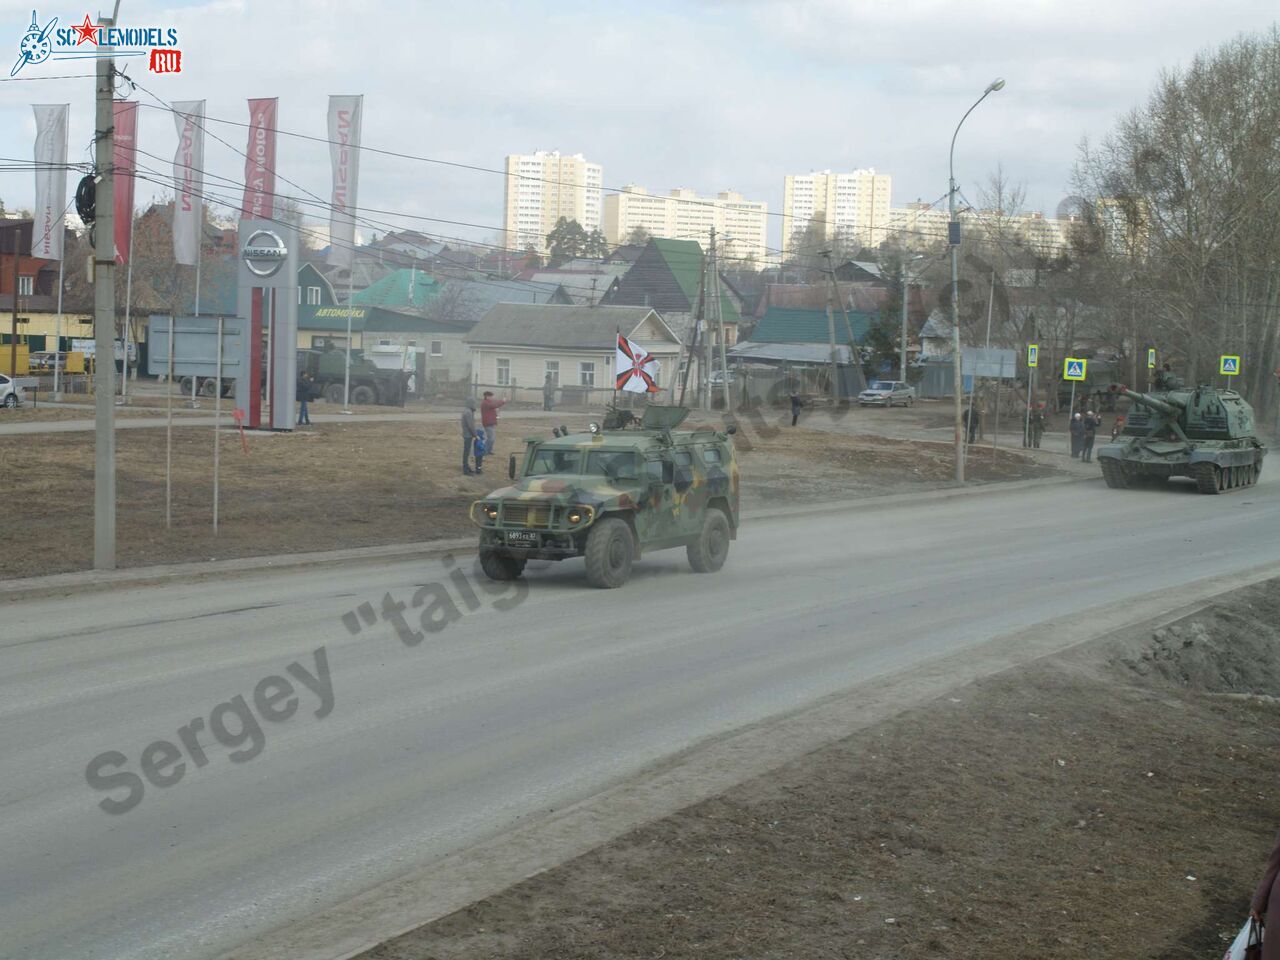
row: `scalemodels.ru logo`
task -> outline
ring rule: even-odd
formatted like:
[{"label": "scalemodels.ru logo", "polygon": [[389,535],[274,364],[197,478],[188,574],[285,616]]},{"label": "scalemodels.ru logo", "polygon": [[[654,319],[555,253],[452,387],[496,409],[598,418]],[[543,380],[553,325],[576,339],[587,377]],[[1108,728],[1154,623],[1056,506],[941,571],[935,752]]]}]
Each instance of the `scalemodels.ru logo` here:
[{"label": "scalemodels.ru logo", "polygon": [[171,27],[108,27],[93,23],[87,12],[79,25],[57,29],[58,18],[54,17],[41,27],[37,13],[33,9],[31,24],[19,42],[19,55],[9,74],[13,77],[29,64],[39,64],[51,60],[92,59],[107,57],[148,57],[148,70],[157,73],[181,73],[181,52],[178,48],[178,30]]}]

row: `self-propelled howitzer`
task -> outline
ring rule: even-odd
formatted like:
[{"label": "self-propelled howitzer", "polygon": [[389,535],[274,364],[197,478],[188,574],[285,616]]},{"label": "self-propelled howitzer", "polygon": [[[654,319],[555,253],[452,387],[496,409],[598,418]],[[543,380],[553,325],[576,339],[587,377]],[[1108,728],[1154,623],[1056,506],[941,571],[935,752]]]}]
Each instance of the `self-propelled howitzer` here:
[{"label": "self-propelled howitzer", "polygon": [[1130,399],[1131,404],[1123,432],[1114,441],[1099,448],[1097,456],[1108,487],[1123,488],[1143,479],[1162,481],[1182,475],[1194,479],[1200,492],[1214,494],[1255,484],[1267,449],[1256,436],[1252,407],[1236,392],[1204,385],[1194,388],[1184,388],[1176,378],[1168,377],[1169,389],[1146,395],[1115,384],[1111,390]]}]

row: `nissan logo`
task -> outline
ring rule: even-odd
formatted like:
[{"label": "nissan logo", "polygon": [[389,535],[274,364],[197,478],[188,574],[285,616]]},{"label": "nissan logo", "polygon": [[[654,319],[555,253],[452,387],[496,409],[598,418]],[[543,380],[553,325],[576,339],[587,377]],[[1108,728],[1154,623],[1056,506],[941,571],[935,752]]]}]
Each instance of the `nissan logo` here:
[{"label": "nissan logo", "polygon": [[242,258],[248,270],[255,275],[262,278],[269,278],[276,274],[287,257],[287,248],[280,236],[271,230],[259,229],[250,235],[242,249]]}]

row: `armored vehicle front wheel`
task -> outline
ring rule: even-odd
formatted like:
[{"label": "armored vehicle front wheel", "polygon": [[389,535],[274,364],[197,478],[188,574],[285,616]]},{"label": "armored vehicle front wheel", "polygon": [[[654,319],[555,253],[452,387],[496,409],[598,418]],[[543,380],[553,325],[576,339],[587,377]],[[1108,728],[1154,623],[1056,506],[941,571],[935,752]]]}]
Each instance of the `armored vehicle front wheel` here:
[{"label": "armored vehicle front wheel", "polygon": [[365,385],[358,385],[351,390],[351,401],[358,405],[369,405],[376,401],[376,394],[372,387]]},{"label": "armored vehicle front wheel", "polygon": [[594,524],[588,535],[585,552],[586,571],[588,580],[592,585],[601,588],[614,588],[622,586],[629,578],[634,552],[634,545],[630,528],[623,520],[615,517],[605,517]]},{"label": "armored vehicle front wheel", "polygon": [[702,573],[715,572],[721,569],[727,557],[730,540],[730,526],[725,514],[717,508],[712,508],[707,511],[699,537],[687,546],[687,554],[690,565],[695,572]]},{"label": "armored vehicle front wheel", "polygon": [[520,577],[526,564],[526,560],[499,553],[489,548],[481,547],[479,555],[481,567],[483,571],[489,579],[497,581],[507,581],[514,580]]},{"label": "armored vehicle front wheel", "polygon": [[324,397],[327,403],[334,404],[341,404],[344,399],[344,389],[342,384],[332,383],[325,387],[324,392]]}]

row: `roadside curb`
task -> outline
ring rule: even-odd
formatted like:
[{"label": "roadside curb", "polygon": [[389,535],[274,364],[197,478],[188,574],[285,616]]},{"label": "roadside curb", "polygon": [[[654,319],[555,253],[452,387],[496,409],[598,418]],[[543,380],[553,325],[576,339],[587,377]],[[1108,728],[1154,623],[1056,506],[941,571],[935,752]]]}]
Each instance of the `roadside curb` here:
[{"label": "roadside curb", "polygon": [[[431,559],[455,552],[471,551],[476,543],[474,536],[338,550],[193,562],[102,571],[79,571],[0,582],[0,603],[111,589],[119,587],[141,588],[181,581],[239,577],[256,573],[293,571],[301,568],[418,559]],[[992,483],[908,493],[771,508],[744,514],[744,519],[753,523],[824,514],[890,509],[951,500],[1086,482],[1095,478],[1069,476]]]}]

